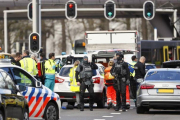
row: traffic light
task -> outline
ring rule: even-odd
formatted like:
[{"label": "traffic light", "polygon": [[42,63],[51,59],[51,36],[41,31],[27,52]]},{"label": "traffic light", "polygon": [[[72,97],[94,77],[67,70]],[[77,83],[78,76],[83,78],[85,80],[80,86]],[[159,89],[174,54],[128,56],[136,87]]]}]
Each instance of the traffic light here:
[{"label": "traffic light", "polygon": [[31,1],[28,5],[27,9],[28,9],[27,15],[29,20],[33,21],[32,20],[32,13],[33,15],[32,11],[33,7],[32,9],[32,3]]},{"label": "traffic light", "polygon": [[155,14],[155,6],[153,2],[151,1],[146,1],[145,3],[144,1],[143,10],[143,15],[146,20],[152,20],[154,18]]},{"label": "traffic light", "polygon": [[29,37],[29,46],[30,52],[34,53],[38,53],[40,50],[40,37],[38,33],[31,33]]},{"label": "traffic light", "polygon": [[106,19],[113,20],[111,19],[115,18],[116,14],[116,4],[113,2],[115,1],[109,0],[107,1],[106,1],[104,5],[105,6],[104,9],[105,7],[104,11],[104,15]]},{"label": "traffic light", "polygon": [[71,20],[76,18],[77,16],[77,5],[75,1],[68,1],[65,5],[65,14],[67,19]]}]

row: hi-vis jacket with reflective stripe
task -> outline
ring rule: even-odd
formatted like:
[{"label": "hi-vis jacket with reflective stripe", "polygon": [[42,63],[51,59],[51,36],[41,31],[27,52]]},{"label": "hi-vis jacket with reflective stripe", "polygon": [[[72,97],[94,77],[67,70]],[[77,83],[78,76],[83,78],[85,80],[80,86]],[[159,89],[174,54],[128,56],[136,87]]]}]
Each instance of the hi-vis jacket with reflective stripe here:
[{"label": "hi-vis jacket with reflective stripe", "polygon": [[138,62],[133,61],[130,65],[129,67],[130,69],[130,76],[134,77],[135,75],[134,65]]},{"label": "hi-vis jacket with reflective stripe", "polygon": [[76,66],[72,68],[71,67],[69,75],[71,83],[70,90],[73,92],[80,92],[80,86],[77,85],[76,78],[75,79],[76,70],[77,66]]},{"label": "hi-vis jacket with reflective stripe", "polygon": [[48,60],[46,60],[45,65],[45,75],[47,79],[55,79],[55,64],[54,60],[50,59]]},{"label": "hi-vis jacket with reflective stripe", "polygon": [[36,63],[34,59],[33,61],[33,59],[29,57],[27,57],[23,58],[21,61],[20,59],[21,68],[22,68],[28,72],[33,76],[36,76],[37,72],[37,66],[36,68],[37,63]]}]

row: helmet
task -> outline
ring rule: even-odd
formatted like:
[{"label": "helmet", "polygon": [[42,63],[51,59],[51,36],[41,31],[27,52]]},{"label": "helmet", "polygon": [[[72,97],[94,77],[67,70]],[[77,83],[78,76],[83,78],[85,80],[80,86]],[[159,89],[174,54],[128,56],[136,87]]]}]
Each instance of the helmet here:
[{"label": "helmet", "polygon": [[116,56],[118,56],[122,58],[124,58],[124,55],[120,52],[116,53]]}]

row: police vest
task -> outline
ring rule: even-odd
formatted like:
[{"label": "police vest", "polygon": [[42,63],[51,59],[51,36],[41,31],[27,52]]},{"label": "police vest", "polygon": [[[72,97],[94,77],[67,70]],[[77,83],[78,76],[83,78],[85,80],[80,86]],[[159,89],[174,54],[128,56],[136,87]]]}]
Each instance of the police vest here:
[{"label": "police vest", "polygon": [[92,78],[93,74],[92,73],[92,69],[90,65],[84,65],[82,64],[83,69],[80,73],[80,79],[88,79]]},{"label": "police vest", "polygon": [[126,69],[123,68],[123,66],[124,62],[119,62],[121,63],[116,62],[118,63],[115,63],[115,74],[122,75],[120,76],[125,76],[127,73]]},{"label": "police vest", "polygon": [[134,64],[135,66],[136,62],[131,62],[133,63],[129,64],[130,74],[130,76],[134,77],[135,75]]}]

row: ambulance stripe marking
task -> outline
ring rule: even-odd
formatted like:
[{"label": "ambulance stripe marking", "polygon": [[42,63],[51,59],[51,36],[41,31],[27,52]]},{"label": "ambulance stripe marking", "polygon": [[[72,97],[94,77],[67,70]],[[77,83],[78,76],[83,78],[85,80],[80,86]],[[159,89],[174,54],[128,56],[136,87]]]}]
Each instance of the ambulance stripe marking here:
[{"label": "ambulance stripe marking", "polygon": [[35,88],[32,88],[32,90],[29,96],[29,102],[32,97],[35,91]]},{"label": "ambulance stripe marking", "polygon": [[37,102],[42,92],[42,90],[43,89],[39,88],[39,91],[36,97],[36,102]]},{"label": "ambulance stripe marking", "polygon": [[54,92],[52,92],[51,99],[52,101],[54,98]]},{"label": "ambulance stripe marking", "polygon": [[35,98],[36,97],[32,97],[28,103],[29,108],[30,107]]},{"label": "ambulance stripe marking", "polygon": [[39,111],[35,116],[36,117],[38,117],[42,111],[47,105],[48,101],[49,103],[50,97],[47,97],[44,102],[40,110]]},{"label": "ambulance stripe marking", "polygon": [[25,96],[26,101],[28,98],[28,96]]},{"label": "ambulance stripe marking", "polygon": [[42,99],[42,97],[40,97],[33,108],[29,114],[30,117],[34,112]]}]

